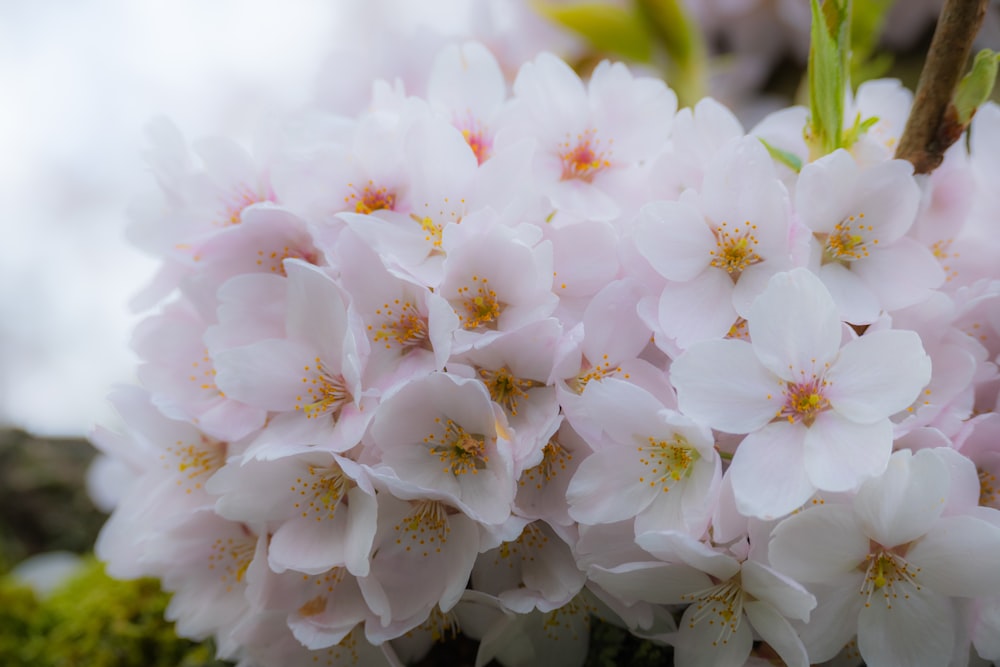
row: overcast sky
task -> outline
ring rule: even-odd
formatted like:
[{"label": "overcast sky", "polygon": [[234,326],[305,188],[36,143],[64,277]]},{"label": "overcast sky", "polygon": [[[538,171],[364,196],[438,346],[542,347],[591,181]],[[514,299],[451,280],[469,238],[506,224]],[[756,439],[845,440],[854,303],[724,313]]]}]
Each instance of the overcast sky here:
[{"label": "overcast sky", "polygon": [[147,177],[141,158],[143,125],[158,112],[173,119],[189,139],[218,132],[246,137],[264,114],[296,109],[312,98],[321,56],[328,48],[334,19],[330,0],[37,0],[0,0],[0,279],[0,422],[51,435],[85,434],[95,422],[112,419],[104,397],[113,382],[131,381],[135,361],[127,346],[134,319],[125,302],[150,275],[155,265],[124,242],[124,208]]}]

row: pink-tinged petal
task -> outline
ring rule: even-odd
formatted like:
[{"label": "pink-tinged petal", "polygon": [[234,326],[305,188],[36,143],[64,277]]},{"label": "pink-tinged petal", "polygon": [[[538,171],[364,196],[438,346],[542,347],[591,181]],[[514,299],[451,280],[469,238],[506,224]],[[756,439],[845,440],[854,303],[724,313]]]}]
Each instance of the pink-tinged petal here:
[{"label": "pink-tinged petal", "polygon": [[861,423],[874,423],[910,406],[931,379],[931,360],[924,350],[920,336],[913,331],[883,330],[869,333],[846,344],[825,377],[828,383],[826,395],[835,411],[847,419]]},{"label": "pink-tinged petal", "polygon": [[777,653],[787,667],[808,667],[810,663],[804,646],[797,633],[788,620],[768,604],[757,601],[751,601],[744,604],[744,610],[748,619],[762,639]]},{"label": "pink-tinged petal", "polygon": [[720,270],[710,270],[701,273],[690,281],[679,283],[669,283],[663,288],[658,305],[658,321],[660,329],[667,337],[675,339],[679,347],[684,349],[699,341],[724,337],[738,317],[732,303],[733,284],[727,272]]},{"label": "pink-tinged petal", "polygon": [[680,411],[695,420],[727,433],[747,433],[757,430],[772,420],[780,408],[781,385],[778,380],[760,364],[750,344],[736,340],[708,340],[691,347],[674,361],[670,368],[670,379],[677,391]]},{"label": "pink-tinged petal", "polygon": [[842,580],[846,574],[853,573],[859,564],[863,563],[869,552],[869,540],[859,526],[849,505],[835,505],[831,504],[812,507],[785,519],[775,527],[770,540],[768,554],[774,568],[800,582],[813,583],[834,583]]},{"label": "pink-tinged petal", "polygon": [[319,524],[312,518],[297,518],[286,521],[277,529],[271,538],[268,550],[268,562],[272,570],[279,573],[289,569],[315,575],[344,564],[344,534],[347,523],[347,514],[346,507],[342,507],[335,515]]},{"label": "pink-tinged petal", "polygon": [[855,187],[858,181],[859,171],[852,157],[847,151],[841,149],[810,163],[803,167],[796,185],[795,207],[801,221],[814,232],[827,233],[832,232],[835,225],[848,215]]},{"label": "pink-tinged petal", "polygon": [[649,602],[656,604],[678,604],[693,592],[711,587],[713,582],[705,573],[688,565],[657,562],[628,563],[611,569],[595,565],[588,568],[588,579],[594,582],[626,603]]},{"label": "pink-tinged petal", "polygon": [[977,653],[985,659],[995,661],[1000,660],[1000,598],[994,598],[980,601],[977,620],[972,633],[972,640]]},{"label": "pink-tinged petal", "polygon": [[648,470],[634,455],[634,448],[624,456],[621,451],[604,451],[593,454],[582,462],[570,482],[566,495],[570,506],[569,513],[574,520],[589,525],[613,522],[630,518],[649,505],[661,490],[659,485],[653,486],[641,480]]},{"label": "pink-tinged petal", "polygon": [[844,266],[836,263],[822,265],[818,273],[837,305],[839,314],[844,321],[856,324],[866,324],[874,322],[879,316],[881,309],[878,298],[865,281]]},{"label": "pink-tinged petal", "polygon": [[890,246],[881,249],[869,257],[853,262],[850,270],[861,278],[877,297],[883,309],[891,311],[901,309],[924,301],[932,290],[940,286],[945,280],[945,274],[940,263],[927,247],[910,238],[901,238]]},{"label": "pink-tinged petal", "polygon": [[[665,427],[663,420],[659,413],[664,407],[660,401],[647,391],[633,384],[612,377],[588,384],[582,396],[582,406],[589,418],[599,425],[616,443],[629,446],[627,450],[630,454],[635,452],[635,446],[646,444],[646,438],[662,432]],[[616,454],[620,457],[624,456],[624,451],[616,448]]]},{"label": "pink-tinged petal", "polygon": [[716,248],[716,240],[701,213],[693,207],[685,203],[668,201],[656,201],[642,207],[634,232],[636,245],[639,252],[661,276],[669,280],[685,282],[692,279],[707,268],[712,258],[710,252]]},{"label": "pink-tinged petal", "polygon": [[946,438],[947,444],[936,445],[935,453],[947,464],[951,480],[949,501],[943,515],[956,514],[964,514],[979,506],[980,492],[980,481],[975,463],[964,455],[951,448],[951,441]]},{"label": "pink-tinged petal", "polygon": [[881,477],[867,481],[862,485],[854,499],[854,507],[857,519],[866,535],[884,547],[890,548],[910,542],[927,533],[939,518],[947,501],[950,480],[945,463],[931,450],[923,450],[912,455],[908,449],[894,453]]},{"label": "pink-tinged petal", "polygon": [[754,237],[763,242],[756,249],[772,248],[771,238],[783,236],[787,229],[787,192],[775,174],[773,160],[762,143],[756,137],[741,137],[725,144],[707,166],[701,190],[703,212],[715,225],[747,223],[754,226]]},{"label": "pink-tinged petal", "polygon": [[754,561],[745,561],[741,571],[741,580],[743,588],[748,594],[774,608],[781,616],[807,622],[811,611],[816,607],[816,598],[799,583],[768,567]]},{"label": "pink-tinged petal", "polygon": [[[679,624],[679,631],[675,645],[675,663],[687,667],[742,667],[749,656],[753,641],[753,635],[750,625],[741,613],[723,628],[721,624],[724,614],[728,614],[729,610],[725,603],[717,601],[698,601],[686,609]],[[695,613],[702,613],[706,616],[699,620],[695,619]],[[735,631],[729,631],[732,623],[737,624]]]},{"label": "pink-tinged petal", "polygon": [[963,597],[986,597],[1000,595],[1000,528],[978,518],[967,516],[943,517],[936,521],[927,534],[918,540],[906,554],[905,559],[920,570],[914,577],[917,583],[943,595]]},{"label": "pink-tinged petal", "polygon": [[348,491],[347,500],[349,511],[344,539],[344,560],[346,568],[352,575],[360,577],[368,575],[370,570],[370,555],[377,525],[377,504],[374,494],[368,493],[356,487]]},{"label": "pink-tinged petal", "polygon": [[[323,269],[299,260],[287,260],[284,265],[288,278],[287,327],[289,337],[314,347],[328,363],[340,360],[347,331],[347,321],[346,300],[342,290]],[[330,370],[338,372],[339,368]]]},{"label": "pink-tinged petal", "polygon": [[304,367],[313,365],[316,354],[305,346],[289,340],[264,340],[253,344],[220,352],[215,356],[216,384],[228,397],[256,407],[279,411],[293,410],[297,402],[296,397],[302,392]]},{"label": "pink-tinged petal", "polygon": [[808,429],[805,439],[805,468],[811,483],[818,489],[832,492],[853,491],[866,479],[877,476],[885,470],[892,452],[892,423],[887,418],[870,424],[861,424],[847,420],[835,412],[828,411],[820,414]]},{"label": "pink-tinged petal", "polygon": [[939,667],[949,664],[955,648],[957,610],[950,600],[925,588],[919,589],[907,583],[897,582],[892,604],[886,604],[878,593],[873,598],[870,606],[862,607],[858,619],[858,648],[866,664],[890,667]]},{"label": "pink-tinged petal", "polygon": [[483,120],[498,108],[506,96],[506,84],[500,67],[492,53],[478,42],[465,42],[461,46],[453,44],[442,49],[435,59],[427,86],[427,100],[455,111],[468,109],[474,117]]},{"label": "pink-tinged petal", "polygon": [[787,381],[795,382],[800,380],[800,373],[818,373],[835,358],[841,342],[841,327],[836,305],[822,281],[807,269],[799,268],[772,276],[767,287],[749,309],[748,326],[755,353],[765,368]]},{"label": "pink-tinged petal", "polygon": [[806,428],[798,424],[777,422],[747,436],[741,443],[736,451],[729,470],[737,506],[741,514],[768,520],[782,517],[804,504],[816,490],[809,480],[804,467],[804,441]]},{"label": "pink-tinged petal", "polygon": [[609,283],[595,295],[587,306],[583,319],[584,329],[586,333],[583,343],[583,353],[594,363],[607,355],[609,360],[616,361],[631,359],[639,355],[649,342],[650,330],[641,320],[637,313],[636,305],[641,295],[640,287],[632,280],[624,279]]},{"label": "pink-tinged petal", "polygon": [[716,550],[688,535],[672,531],[646,532],[636,537],[636,543],[641,547],[658,558],[668,561],[681,561],[720,580],[729,580],[740,571],[739,563],[731,556]]},{"label": "pink-tinged petal", "polygon": [[855,580],[843,582],[836,586],[819,586],[813,587],[819,604],[811,615],[809,624],[798,626],[799,636],[805,646],[812,664],[826,662],[840,653],[856,634],[858,612],[865,599],[858,593],[861,583],[862,573],[856,573]]},{"label": "pink-tinged petal", "polygon": [[901,238],[912,225],[920,202],[921,194],[913,175],[913,165],[905,160],[890,160],[879,163],[863,172],[860,176],[851,214],[863,213],[866,222],[874,228],[872,232],[873,236],[879,239],[880,245],[887,246]]}]

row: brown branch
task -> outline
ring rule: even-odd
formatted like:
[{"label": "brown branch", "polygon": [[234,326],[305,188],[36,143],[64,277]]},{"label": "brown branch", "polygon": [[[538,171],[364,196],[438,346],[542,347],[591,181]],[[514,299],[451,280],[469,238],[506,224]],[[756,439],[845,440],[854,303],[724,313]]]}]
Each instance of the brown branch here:
[{"label": "brown branch", "polygon": [[964,129],[951,103],[957,85],[966,67],[974,38],[985,17],[988,0],[946,0],[936,27],[920,78],[912,108],[895,156],[912,162],[916,173],[930,173],[942,162],[944,153],[959,137]]}]

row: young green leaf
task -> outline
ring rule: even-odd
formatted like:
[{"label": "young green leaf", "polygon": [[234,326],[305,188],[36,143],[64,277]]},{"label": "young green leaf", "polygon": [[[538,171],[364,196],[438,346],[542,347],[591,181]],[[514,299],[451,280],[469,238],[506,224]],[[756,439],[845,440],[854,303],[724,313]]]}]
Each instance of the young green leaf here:
[{"label": "young green leaf", "polygon": [[964,76],[959,83],[953,99],[959,122],[964,126],[970,122],[978,107],[990,97],[997,75],[1000,55],[988,49],[982,49],[975,57],[971,71]]},{"label": "young green leaf", "polygon": [[602,2],[584,2],[569,4],[534,0],[533,6],[537,12],[546,18],[565,27],[586,39],[595,50],[639,62],[649,62],[652,54],[652,37],[641,19],[634,11]]}]

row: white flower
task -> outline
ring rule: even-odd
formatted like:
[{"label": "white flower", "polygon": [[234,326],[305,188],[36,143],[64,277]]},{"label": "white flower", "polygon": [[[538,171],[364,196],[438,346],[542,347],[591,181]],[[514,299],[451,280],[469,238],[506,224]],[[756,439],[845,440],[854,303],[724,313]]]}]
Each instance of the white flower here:
[{"label": "white flower", "polygon": [[748,434],[736,451],[729,471],[738,508],[744,514],[767,518],[781,517],[801,505],[817,490],[848,491],[885,469],[892,447],[892,425],[888,417],[910,405],[930,379],[930,362],[914,332],[891,330],[873,332],[841,345],[842,331],[834,301],[821,282],[805,268],[775,275],[762,295],[753,303],[748,318],[751,342],[739,340],[711,340],[694,345],[672,363],[671,374],[681,412],[724,432]]},{"label": "white flower", "polygon": [[895,452],[883,476],[864,482],[852,504],[828,504],[812,507],[779,523],[768,546],[770,559],[776,569],[804,583],[825,585],[816,588],[819,607],[811,622],[820,624],[804,633],[811,660],[818,663],[833,657],[856,631],[861,655],[867,663],[892,667],[929,667],[947,664],[959,646],[969,640],[959,633],[959,600],[1000,594],[1000,526],[979,516],[977,507],[966,508],[965,513],[944,514],[951,490],[948,463],[934,450]]}]

